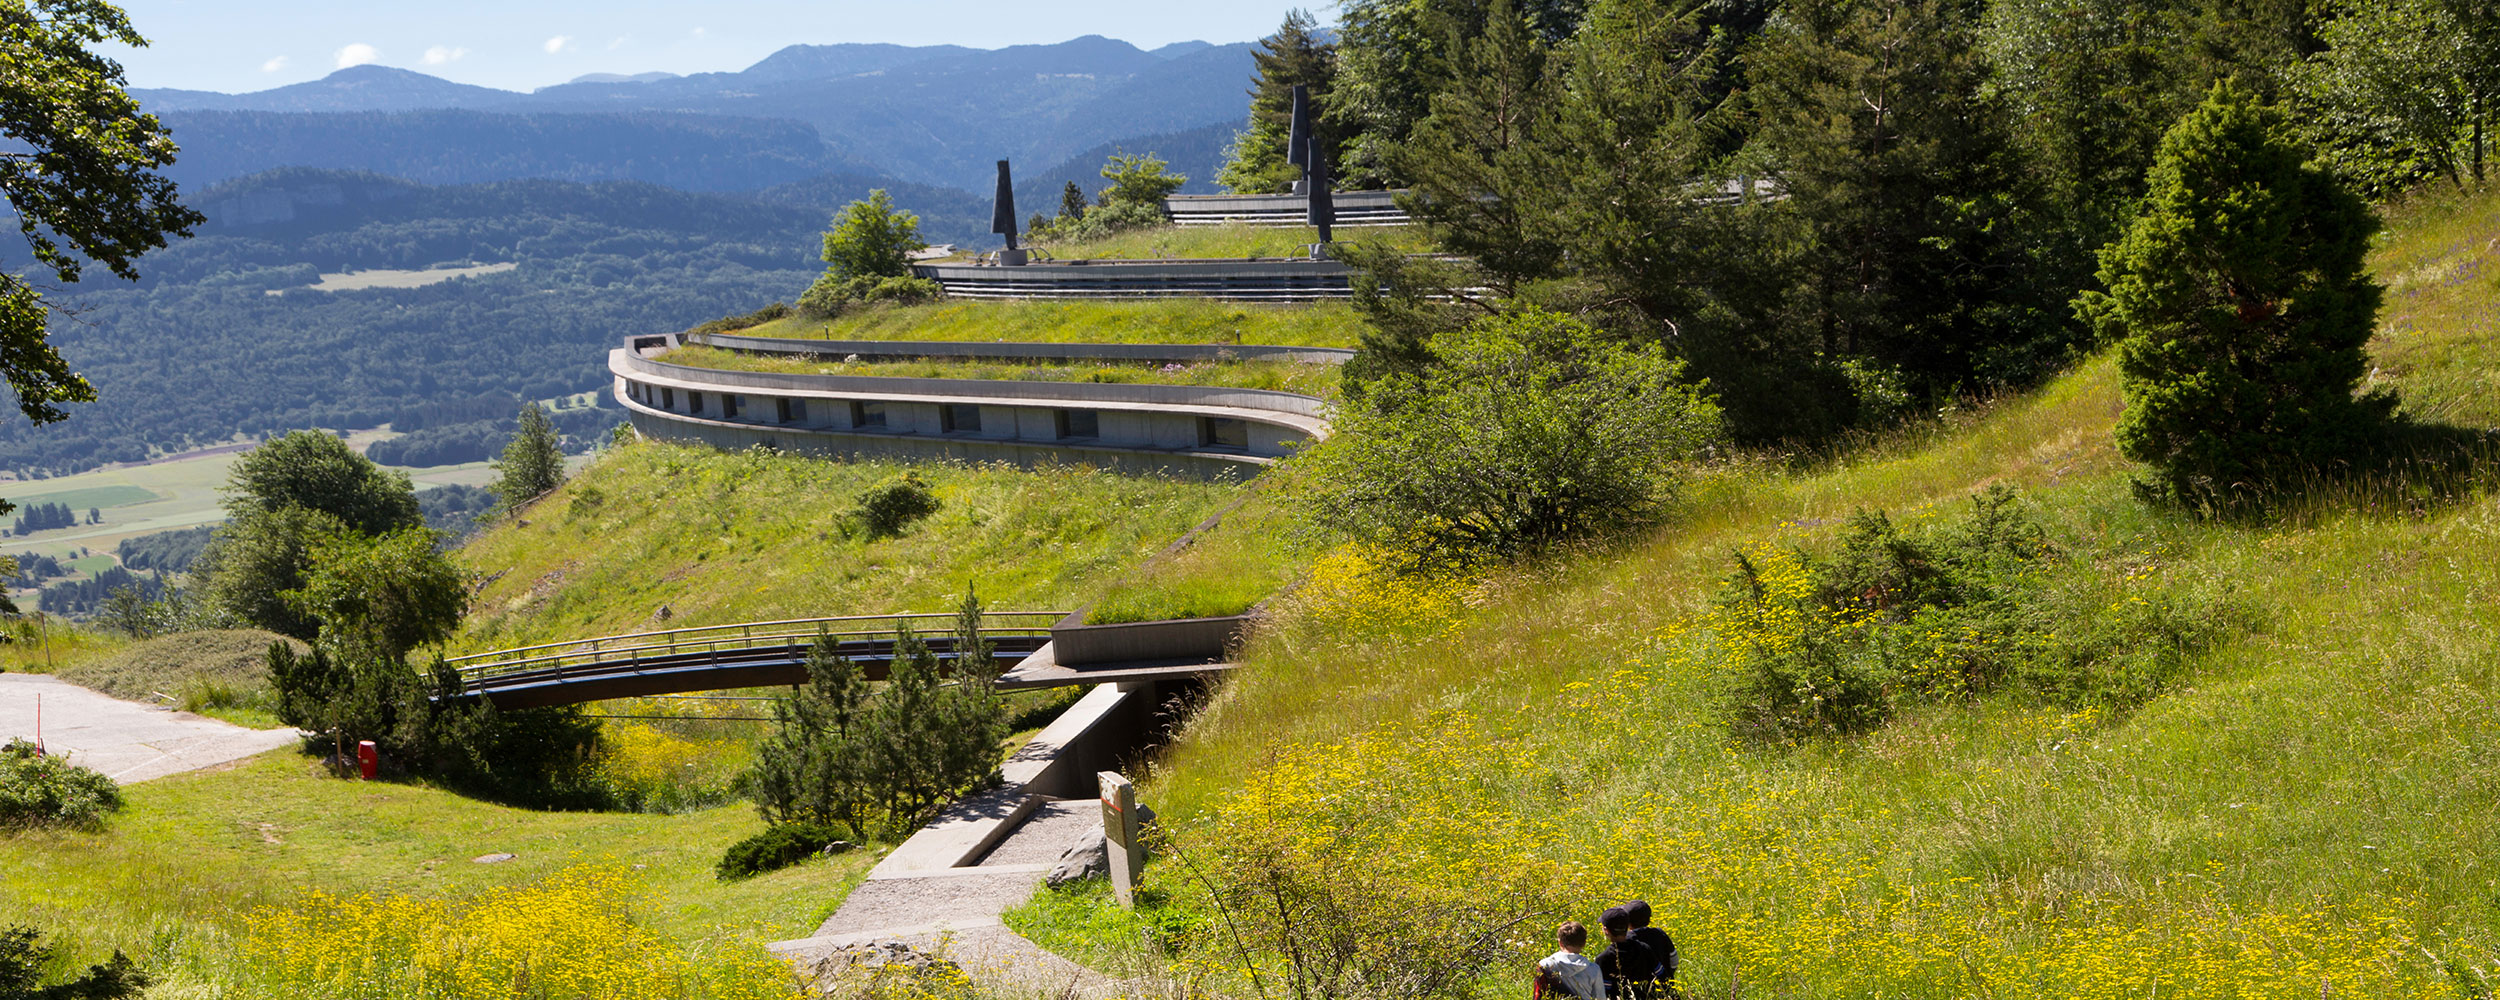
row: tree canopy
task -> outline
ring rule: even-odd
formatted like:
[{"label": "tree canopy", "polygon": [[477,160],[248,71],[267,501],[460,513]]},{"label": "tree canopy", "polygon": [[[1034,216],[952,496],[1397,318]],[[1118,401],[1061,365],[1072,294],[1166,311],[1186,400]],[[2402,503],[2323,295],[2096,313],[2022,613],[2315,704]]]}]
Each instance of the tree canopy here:
[{"label": "tree canopy", "polygon": [[[166,244],[167,236],[186,236],[203,218],[180,203],[174,184],[155,171],[171,163],[177,150],[163,126],[128,94],[120,65],[89,50],[100,42],[147,45],[119,9],[101,0],[0,0],[0,125],[0,194],[5,196],[36,262],[64,283],[80,281],[85,263],[100,263],[119,277],[136,280],[135,257]],[[93,400],[94,388],[62,359],[47,340],[49,312],[36,288],[18,267],[0,266],[0,366],[26,418],[40,424],[66,417],[61,403]]]}]

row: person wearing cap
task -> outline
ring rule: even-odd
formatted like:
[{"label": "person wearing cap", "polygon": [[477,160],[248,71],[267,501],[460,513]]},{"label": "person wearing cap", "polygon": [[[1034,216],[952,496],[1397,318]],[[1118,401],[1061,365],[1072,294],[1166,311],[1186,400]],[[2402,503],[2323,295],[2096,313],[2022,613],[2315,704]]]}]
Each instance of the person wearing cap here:
[{"label": "person wearing cap", "polygon": [[1654,979],[1672,989],[1679,978],[1680,958],[1674,940],[1663,930],[1652,927],[1652,907],[1644,900],[1636,899],[1623,904],[1631,923],[1631,937],[1648,946],[1660,963]]},{"label": "person wearing cap", "polygon": [[1596,963],[1603,978],[1608,1000],[1651,1000],[1660,964],[1659,958],[1648,945],[1632,936],[1632,919],[1626,906],[1617,906],[1606,909],[1601,916],[1601,923],[1611,944],[1598,958]]}]

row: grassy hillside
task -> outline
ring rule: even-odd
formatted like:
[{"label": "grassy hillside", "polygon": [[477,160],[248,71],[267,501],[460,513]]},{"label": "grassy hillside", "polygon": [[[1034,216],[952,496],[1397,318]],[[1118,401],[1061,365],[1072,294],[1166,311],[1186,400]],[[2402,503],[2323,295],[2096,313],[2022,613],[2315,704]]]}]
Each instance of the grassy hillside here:
[{"label": "grassy hillside", "polygon": [[[284,943],[253,939],[248,927],[263,907],[302,908],[308,893],[442,899],[529,885],[581,864],[623,868],[629,915],[667,947],[712,964],[761,958],[757,943],[806,934],[833,909],[876,859],[868,850],[732,883],[716,882],[711,868],[724,846],[763,828],[751,808],[741,803],[681,816],[536,812],[481,803],[421,786],[334,780],[305,757],[277,751],[229,768],[163,778],[128,788],[126,809],[101,833],[29,831],[0,835],[0,914],[43,930],[69,961],[100,962],[115,949],[127,950],[176,995],[269,995],[237,984],[249,963],[281,957]],[[464,948],[481,949],[493,939],[547,937],[562,927],[471,925]],[[412,913],[367,902],[364,932],[385,937]],[[494,853],[517,855],[506,863],[478,864],[471,859]]]},{"label": "grassy hillside", "polygon": [[[808,458],[646,443],[624,448],[583,471],[516,521],[497,526],[459,551],[461,562],[491,579],[479,591],[457,648],[477,650],[651,629],[769,619],[950,609],[970,584],[991,609],[1074,611],[1133,565],[1159,550],[1234,496],[1234,488],[1072,467],[1027,471],[1001,467],[831,462]],[[897,537],[870,539],[850,516],[860,492],[909,468],[928,480],[944,507]]]},{"label": "grassy hillside", "polygon": [[[1031,242],[1056,260],[1287,257],[1308,256],[1309,246],[1319,239],[1315,227],[1261,227],[1241,225],[1163,226],[1129,231],[1093,240],[1035,240]],[[1416,226],[1336,228],[1331,234],[1338,242],[1380,244],[1411,253],[1429,252],[1433,248],[1423,228]]]},{"label": "grassy hillside", "polygon": [[676,349],[656,359],[668,363],[718,369],[774,373],[1065,382],[1132,383],[1225,387],[1282,391],[1322,397],[1334,397],[1339,381],[1336,366],[1290,362],[1218,362],[1183,364],[1073,362],[1041,365],[926,359],[909,361],[845,363],[805,357],[747,354],[701,346]]},{"label": "grassy hillside", "polygon": [[[1687,984],[1701,996],[2488,996],[2500,948],[2500,564],[2500,502],[2489,487],[2390,506],[2353,499],[2258,528],[2198,523],[2137,505],[2109,434],[2121,404],[2113,366],[2104,358],[2036,392],[1808,471],[1729,468],[1701,487],[1676,526],[1607,551],[1474,579],[1398,580],[1372,573],[1356,552],[1329,555],[1246,654],[1250,665],[1197,721],[1148,788],[1199,872],[1213,865],[1239,887],[1343,905],[1352,919],[1441,925],[1443,935],[1517,918],[1467,993],[1508,994],[1554,920],[1645,896],[1682,947]],[[1946,518],[1991,484],[2014,486],[2060,556],[2057,585],[2074,634],[2121,636],[2119,656],[2166,641],[2128,630],[2155,605],[2217,641],[2187,645],[2145,698],[2063,698],[2019,690],[1910,704],[1873,735],[1765,746],[1731,726],[1745,689],[1730,652],[1745,640],[1713,606],[1740,550],[1773,567],[1791,547],[1823,552],[1857,510],[1884,509],[1905,525]],[[2396,218],[2374,261],[2391,286],[2377,377],[2406,393],[2412,411],[2489,427],[2500,343],[2490,327],[2500,289],[2500,198],[2418,205]],[[1084,935],[1056,899],[1018,919],[1070,947],[1106,947]],[[1211,906],[1179,873],[1160,880],[1182,915]]]},{"label": "grassy hillside", "polygon": [[830,321],[789,318],[738,331],[739,335],[811,339],[921,341],[983,341],[1072,343],[1250,344],[1292,346],[1353,347],[1359,342],[1360,321],[1348,305],[1270,306],[1196,299],[1075,302],[996,302],[956,301],[917,306],[864,308]]}]

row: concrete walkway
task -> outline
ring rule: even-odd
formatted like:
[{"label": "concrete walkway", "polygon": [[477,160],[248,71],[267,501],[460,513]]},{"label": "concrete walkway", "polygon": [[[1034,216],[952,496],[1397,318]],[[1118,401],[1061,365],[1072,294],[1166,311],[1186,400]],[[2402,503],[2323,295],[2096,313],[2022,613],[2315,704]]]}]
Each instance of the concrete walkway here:
[{"label": "concrete walkway", "polygon": [[301,739],[293,729],[255,730],[188,713],[123,701],[48,676],[0,673],[0,740],[35,737],[37,708],[40,700],[42,741],[50,753],[65,754],[72,763],[99,771],[119,784],[129,784],[249,757]]}]

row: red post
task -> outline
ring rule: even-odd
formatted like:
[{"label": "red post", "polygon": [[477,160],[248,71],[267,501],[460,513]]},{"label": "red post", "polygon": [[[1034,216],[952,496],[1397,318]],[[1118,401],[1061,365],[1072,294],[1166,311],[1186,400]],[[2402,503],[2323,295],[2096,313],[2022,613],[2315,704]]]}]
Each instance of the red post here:
[{"label": "red post", "polygon": [[378,751],[374,740],[359,741],[357,753],[362,778],[369,780],[376,778],[378,767]]}]

